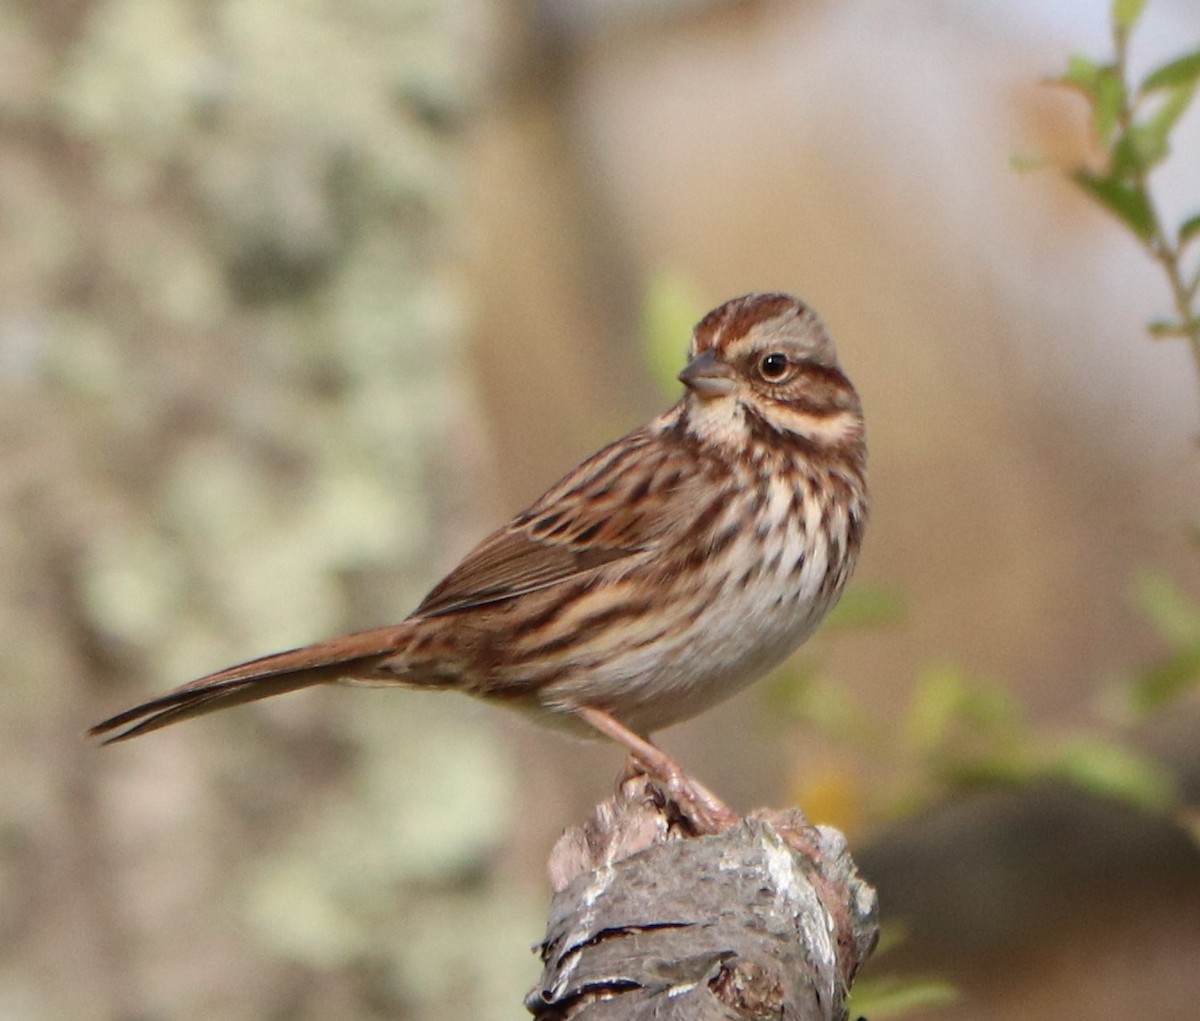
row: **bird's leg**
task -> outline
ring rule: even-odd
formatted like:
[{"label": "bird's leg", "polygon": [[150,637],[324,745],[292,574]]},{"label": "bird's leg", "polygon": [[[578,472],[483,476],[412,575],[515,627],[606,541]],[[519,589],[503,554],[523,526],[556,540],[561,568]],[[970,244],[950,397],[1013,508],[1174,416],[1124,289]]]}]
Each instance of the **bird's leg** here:
[{"label": "bird's leg", "polygon": [[631,730],[607,712],[590,707],[581,707],[574,710],[578,716],[602,734],[628,749],[636,760],[652,778],[663,784],[669,798],[676,803],[697,832],[701,834],[714,834],[724,832],[741,821],[741,817],[705,786],[685,772],[677,762],[646,738]]}]

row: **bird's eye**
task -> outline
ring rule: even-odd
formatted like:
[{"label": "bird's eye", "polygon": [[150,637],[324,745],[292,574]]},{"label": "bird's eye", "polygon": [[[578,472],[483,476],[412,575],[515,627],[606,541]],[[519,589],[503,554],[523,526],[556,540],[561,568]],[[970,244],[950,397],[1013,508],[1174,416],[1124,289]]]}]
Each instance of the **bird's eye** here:
[{"label": "bird's eye", "polygon": [[763,357],[759,365],[759,372],[765,380],[772,382],[778,381],[784,377],[788,371],[790,363],[786,355],[779,352],[774,352]]}]

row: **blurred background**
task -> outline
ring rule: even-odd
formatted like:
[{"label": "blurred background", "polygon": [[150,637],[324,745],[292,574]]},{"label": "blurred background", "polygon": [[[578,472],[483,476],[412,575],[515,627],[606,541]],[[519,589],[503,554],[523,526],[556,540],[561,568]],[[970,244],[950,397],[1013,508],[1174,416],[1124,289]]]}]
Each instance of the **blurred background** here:
[{"label": "blurred background", "polygon": [[[0,1019],[260,1019],[521,1017],[549,896],[541,868],[554,838],[609,792],[622,758],[611,746],[575,744],[466,698],[343,688],[309,692],[209,718],[102,752],[80,736],[86,726],[140,698],[242,658],[400,619],[472,543],[596,448],[665,407],[696,317],[746,290],[790,290],[821,310],[866,404],[874,516],[846,611],[777,676],[663,737],[663,744],[737,807],[796,804],[844,829],[882,899],[888,946],[867,977],[905,982],[920,1018],[1192,1018],[1200,998],[1200,855],[1180,821],[1200,794],[1200,707],[1194,690],[1156,712],[1134,711],[1139,681],[1200,668],[1196,510],[1200,487],[1200,379],[1185,342],[1148,340],[1144,326],[1170,309],[1163,277],[1125,232],[1052,168],[1017,174],[1012,156],[1044,153],[1054,165],[1095,160],[1083,99],[1044,84],[1073,51],[1108,53],[1108,4],[1093,0],[659,0],[2,0],[0,24],[0,624],[6,696],[0,704]],[[1134,44],[1135,71],[1197,46],[1200,12],[1193,0],[1151,0]],[[1200,115],[1191,110],[1154,185],[1168,219],[1178,223],[1200,203]]]}]

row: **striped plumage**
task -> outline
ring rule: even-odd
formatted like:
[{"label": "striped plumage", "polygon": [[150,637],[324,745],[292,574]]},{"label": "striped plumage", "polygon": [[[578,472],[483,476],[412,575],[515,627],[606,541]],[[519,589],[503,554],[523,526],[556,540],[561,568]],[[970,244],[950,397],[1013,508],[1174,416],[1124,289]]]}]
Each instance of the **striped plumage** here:
[{"label": "striped plumage", "polygon": [[704,710],[759,676],[805,640],[839,596],[858,554],[867,512],[864,435],[860,404],[816,313],[792,297],[776,294],[739,297],[708,314],[694,331],[682,400],[661,417],[597,452],[469,554],[402,623],[266,657],[212,674],[113,717],[92,729],[117,741],[200,713],[323,682],[352,680],[447,688],[533,710],[550,721],[579,724],[579,710],[598,710],[630,731],[643,735]]}]

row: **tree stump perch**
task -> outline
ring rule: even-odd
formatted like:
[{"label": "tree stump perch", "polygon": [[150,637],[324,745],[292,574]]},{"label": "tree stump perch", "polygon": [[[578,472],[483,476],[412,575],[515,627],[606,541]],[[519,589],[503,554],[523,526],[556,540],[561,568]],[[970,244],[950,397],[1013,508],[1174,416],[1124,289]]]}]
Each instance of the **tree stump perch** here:
[{"label": "tree stump perch", "polygon": [[859,877],[840,831],[811,825],[799,810],[756,812],[722,834],[696,837],[656,783],[639,774],[623,781],[615,797],[599,805],[588,823],[565,832],[550,855],[549,870],[555,894],[542,947],[543,975],[525,1004],[540,1021],[632,1021],[636,1019],[785,1019],[789,1021],[845,1021],[848,988],[878,939],[876,892]]}]

